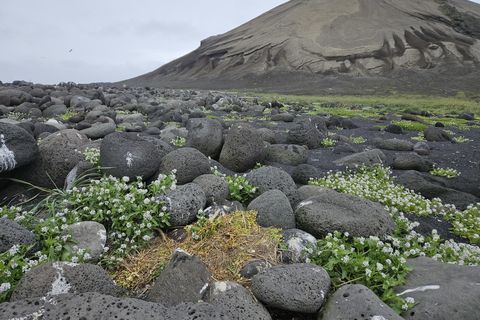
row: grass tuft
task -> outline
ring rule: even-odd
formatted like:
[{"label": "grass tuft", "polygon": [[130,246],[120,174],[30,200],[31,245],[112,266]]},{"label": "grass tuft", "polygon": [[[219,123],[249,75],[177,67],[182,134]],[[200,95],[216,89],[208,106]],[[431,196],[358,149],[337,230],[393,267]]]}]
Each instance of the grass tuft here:
[{"label": "grass tuft", "polygon": [[150,246],[134,255],[128,257],[113,274],[114,281],[121,286],[138,292],[154,280],[168,263],[173,252],[179,248],[191,254],[199,257],[207,266],[216,281],[235,281],[240,283],[247,284],[247,280],[240,276],[239,271],[249,261],[256,259],[261,259],[275,265],[278,261],[278,250],[282,238],[280,229],[272,228],[262,228],[256,222],[256,212],[238,212],[212,219],[200,218],[198,222],[186,229],[187,237],[185,241],[181,243],[165,237],[159,238]]}]

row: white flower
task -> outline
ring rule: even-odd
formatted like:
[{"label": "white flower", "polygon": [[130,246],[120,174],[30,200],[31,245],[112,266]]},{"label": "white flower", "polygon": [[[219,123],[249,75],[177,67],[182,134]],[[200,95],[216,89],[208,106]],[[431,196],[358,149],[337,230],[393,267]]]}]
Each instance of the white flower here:
[{"label": "white flower", "polygon": [[366,276],[369,277],[371,276],[372,272],[372,270],[371,270],[367,268],[368,269],[365,269]]},{"label": "white flower", "polygon": [[412,297],[406,297],[405,301],[410,304],[414,304],[415,303],[415,299]]},{"label": "white flower", "polygon": [[20,245],[14,245],[8,250],[10,251],[8,251],[11,256],[15,255],[18,251],[20,247],[18,246]]},{"label": "white flower", "polygon": [[349,256],[345,256],[342,258],[342,262],[347,263],[348,263],[350,259]]},{"label": "white flower", "polygon": [[376,267],[378,271],[382,271],[384,267],[383,264],[377,262],[376,265]]},{"label": "white flower", "polygon": [[2,283],[0,286],[0,294],[5,292],[9,290],[10,290],[11,286],[11,284],[7,282],[6,283]]},{"label": "white flower", "polygon": [[367,261],[363,261],[362,265],[365,267],[368,267],[369,266],[369,262]]},{"label": "white flower", "polygon": [[125,175],[122,179],[123,182],[128,183],[130,180],[130,178],[126,176]]}]

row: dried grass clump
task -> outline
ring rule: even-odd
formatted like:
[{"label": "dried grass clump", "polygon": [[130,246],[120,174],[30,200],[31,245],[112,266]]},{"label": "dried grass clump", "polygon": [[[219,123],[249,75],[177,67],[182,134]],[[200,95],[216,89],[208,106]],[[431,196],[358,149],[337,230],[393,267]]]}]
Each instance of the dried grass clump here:
[{"label": "dried grass clump", "polygon": [[262,228],[256,222],[256,212],[237,212],[232,214],[218,217],[214,219],[201,219],[195,224],[187,227],[187,237],[185,241],[180,243],[168,238],[158,238],[148,247],[134,255],[127,257],[113,275],[116,283],[124,287],[138,292],[154,280],[169,261],[172,254],[178,248],[198,257],[206,264],[216,281],[235,281],[247,285],[247,281],[240,276],[239,271],[248,261],[255,259],[262,259],[276,265],[279,257],[278,252],[281,241],[281,230],[274,228]]}]

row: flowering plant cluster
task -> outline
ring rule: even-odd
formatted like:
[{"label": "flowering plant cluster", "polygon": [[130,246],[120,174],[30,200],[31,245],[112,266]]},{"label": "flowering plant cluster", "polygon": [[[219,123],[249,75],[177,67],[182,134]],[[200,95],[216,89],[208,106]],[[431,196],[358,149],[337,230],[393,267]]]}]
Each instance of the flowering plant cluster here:
[{"label": "flowering plant cluster", "polygon": [[364,137],[360,136],[350,136],[349,139],[352,144],[363,144],[367,141]]},{"label": "flowering plant cluster", "polygon": [[327,137],[327,138],[322,139],[321,144],[322,147],[334,147],[336,145],[336,141],[334,139],[330,138]]},{"label": "flowering plant cluster", "polygon": [[352,171],[333,173],[323,178],[311,180],[311,184],[332,189],[382,203],[395,221],[396,228],[394,234],[381,239],[373,237],[366,239],[336,233],[318,241],[318,249],[310,251],[310,259],[327,269],[335,286],[353,282],[365,284],[375,292],[386,302],[398,311],[407,309],[412,306],[413,301],[407,297],[399,297],[394,294],[393,287],[402,284],[408,271],[405,259],[426,256],[444,262],[471,265],[480,265],[480,250],[478,246],[441,239],[437,231],[432,229],[432,235],[424,236],[414,230],[420,223],[410,221],[404,214],[425,215],[439,215],[453,224],[453,233],[467,238],[474,244],[479,244],[480,216],[480,204],[472,205],[466,210],[461,212],[451,205],[445,205],[438,199],[429,200],[395,183],[392,178],[390,169],[378,166],[368,168],[364,167]]},{"label": "flowering plant cluster", "polygon": [[250,184],[245,174],[241,175],[236,174],[233,176],[227,176],[219,171],[217,167],[212,167],[211,169],[214,174],[225,179],[229,187],[229,199],[233,201],[238,201],[243,204],[249,203],[253,199],[255,198],[257,192],[257,188]]},{"label": "flowering plant cluster", "polygon": [[89,162],[94,166],[98,167],[100,164],[100,150],[97,148],[86,147],[83,153],[85,160]]},{"label": "flowering plant cluster", "polygon": [[472,140],[463,136],[455,136],[457,137],[453,137],[453,141],[460,144],[463,143],[467,143],[472,141]]},{"label": "flowering plant cluster", "polygon": [[460,174],[456,169],[450,168],[446,168],[434,167],[430,172],[430,174],[437,176],[445,177],[451,179],[459,176]]},{"label": "flowering plant cluster", "polygon": [[78,186],[66,191],[58,191],[39,205],[29,210],[23,210],[19,207],[6,207],[0,208],[0,217],[6,217],[17,222],[33,232],[39,245],[34,248],[27,246],[15,246],[6,253],[0,254],[0,274],[1,284],[0,301],[6,300],[24,273],[40,263],[48,261],[59,261],[82,262],[90,258],[89,253],[82,249],[78,249],[72,242],[71,235],[66,231],[69,225],[83,221],[93,221],[103,224],[107,230],[108,247],[104,249],[106,254],[101,262],[107,267],[113,267],[122,261],[123,257],[142,246],[153,237],[156,229],[165,227],[169,225],[169,217],[167,205],[160,201],[158,195],[176,187],[175,173],[169,175],[161,175],[154,181],[148,185],[139,178],[133,181],[126,177],[120,179],[110,176],[94,180],[83,186]]},{"label": "flowering plant cluster", "polygon": [[322,266],[329,274],[335,289],[349,283],[359,283],[365,285],[375,292],[387,303],[398,311],[413,306],[401,297],[397,296],[393,290],[395,286],[403,284],[410,269],[406,263],[406,257],[397,249],[393,247],[390,243],[381,241],[378,237],[360,238],[351,238],[348,233],[342,234],[338,231],[333,234],[329,234],[323,239],[318,241],[317,250],[310,250],[310,258],[311,262]]},{"label": "flowering plant cluster", "polygon": [[176,136],[175,138],[171,140],[171,144],[177,147],[182,147],[186,145],[186,138],[180,136]]}]

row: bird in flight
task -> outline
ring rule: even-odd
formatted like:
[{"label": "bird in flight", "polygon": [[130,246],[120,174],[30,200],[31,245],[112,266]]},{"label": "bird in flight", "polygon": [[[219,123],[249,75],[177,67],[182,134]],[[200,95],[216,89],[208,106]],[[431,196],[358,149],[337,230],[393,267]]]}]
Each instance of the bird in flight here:
[{"label": "bird in flight", "polygon": [[69,52],[70,53],[74,50],[72,49],[70,49]]}]

